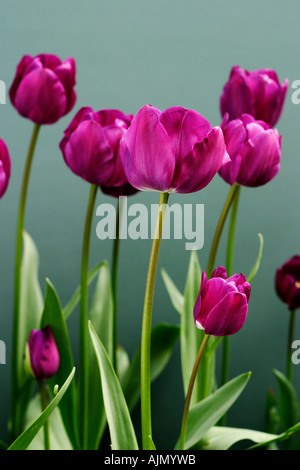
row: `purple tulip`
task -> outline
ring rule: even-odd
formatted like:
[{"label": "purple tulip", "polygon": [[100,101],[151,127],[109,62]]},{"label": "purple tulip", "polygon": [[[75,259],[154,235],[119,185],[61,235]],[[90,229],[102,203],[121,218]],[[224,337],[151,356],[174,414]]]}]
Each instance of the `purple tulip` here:
[{"label": "purple tulip", "polygon": [[300,255],[295,255],[287,261],[279,268],[277,269],[275,277],[275,288],[278,295],[281,300],[287,304],[290,310],[294,310],[300,307]]},{"label": "purple tulip", "polygon": [[238,118],[243,114],[251,114],[255,119],[264,121],[271,126],[275,125],[279,119],[282,111],[288,88],[288,79],[285,79],[282,86],[275,71],[267,69],[261,69],[250,72],[247,70],[242,69],[238,66],[234,66],[231,71],[228,82],[224,86],[220,101],[220,110],[223,117],[228,112],[230,120]]},{"label": "purple tulip", "polygon": [[246,320],[251,289],[250,285],[246,280],[243,274],[235,274],[228,278],[225,268],[219,266],[213,273],[211,278],[208,281],[205,271],[203,271],[199,294],[194,309],[194,319],[197,327],[204,330],[205,334],[216,336],[222,336],[233,335],[241,329]]},{"label": "purple tulip", "polygon": [[36,380],[48,379],[55,375],[58,370],[60,361],[60,357],[50,326],[47,326],[41,330],[33,330],[30,335],[28,345],[31,372]]},{"label": "purple tulip", "polygon": [[69,58],[63,62],[56,56],[51,54],[41,54],[35,57],[28,55],[24,56],[17,67],[16,74],[9,92],[10,98],[13,105],[22,116],[29,119],[37,124],[52,124],[56,122],[73,108],[76,100],[76,94],[74,90],[76,69],[74,58]]},{"label": "purple tulip", "polygon": [[9,182],[11,170],[11,163],[9,153],[7,147],[5,143],[1,138],[0,141],[0,198],[4,195],[7,189]]},{"label": "purple tulip", "polygon": [[226,150],[222,131],[220,127],[212,128],[209,122],[195,111],[185,109],[181,107],[172,107],[163,112],[152,106],[145,105],[141,108],[133,119],[130,127],[121,140],[121,158],[127,178],[131,185],[140,190],[153,190],[163,192],[191,193],[204,188],[211,180],[222,165],[229,160]]},{"label": "purple tulip", "polygon": [[228,122],[228,115],[226,115],[221,126],[223,130],[228,154],[229,154],[231,161],[223,166],[219,171],[220,176],[231,185],[236,182],[241,185],[251,187],[257,187],[265,184],[275,177],[280,168],[281,148],[281,136],[279,136],[277,130],[270,127],[262,121],[257,121],[250,115],[244,114],[239,118]]},{"label": "purple tulip", "polygon": [[62,152],[66,163],[72,171],[74,173],[90,183],[100,186],[109,187],[121,187],[127,184],[128,182],[124,172],[119,153],[120,149],[120,140],[127,130],[130,125],[132,119],[132,115],[125,115],[121,111],[114,109],[106,109],[95,112],[91,107],[85,107],[80,109],[68,127],[65,131],[65,135],[60,144],[60,148]]}]

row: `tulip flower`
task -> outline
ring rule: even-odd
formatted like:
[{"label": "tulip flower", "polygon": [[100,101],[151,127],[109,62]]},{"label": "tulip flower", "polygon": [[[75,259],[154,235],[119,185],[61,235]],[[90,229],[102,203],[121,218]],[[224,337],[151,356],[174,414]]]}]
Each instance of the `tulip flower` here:
[{"label": "tulip flower", "polygon": [[251,289],[250,285],[246,280],[243,274],[235,274],[228,278],[225,268],[219,266],[213,273],[211,278],[207,280],[206,272],[203,270],[200,289],[198,297],[194,307],[194,318],[196,326],[200,329],[203,329],[206,335],[221,336],[226,336],[235,334],[241,329],[246,320]]},{"label": "tulip flower", "polygon": [[230,157],[231,161],[223,166],[219,171],[220,176],[228,183],[232,185],[236,183],[243,186],[254,187],[260,186],[265,184],[274,178],[280,169],[281,147],[281,136],[279,136],[277,130],[270,128],[267,124],[262,121],[257,121],[250,115],[244,114],[239,118],[228,122],[228,115],[225,116],[221,126],[223,130],[227,151]]},{"label": "tulip flower", "polygon": [[41,330],[33,330],[30,335],[27,345],[25,358],[27,370],[29,370],[35,379],[39,380],[48,379],[55,375],[59,368],[60,358],[58,350],[50,326],[47,326]]},{"label": "tulip flower", "polygon": [[264,121],[272,127],[278,122],[282,111],[288,88],[288,79],[285,79],[282,86],[275,71],[267,69],[261,69],[250,72],[241,68],[238,66],[234,66],[231,71],[228,82],[224,86],[220,101],[220,108],[222,117],[228,112],[230,120],[238,118],[243,114],[251,114],[255,119]]},{"label": "tulip flower", "polygon": [[207,120],[194,110],[190,110],[180,107],[172,107],[163,112],[152,106],[145,105],[138,112],[133,119],[130,127],[123,137],[120,144],[121,152],[121,158],[127,178],[130,184],[140,190],[151,190],[172,193],[189,193],[197,191],[203,188],[209,183],[221,166],[229,160],[226,150],[222,131],[220,127],[213,128]]},{"label": "tulip flower", "polygon": [[287,261],[280,267],[277,269],[275,277],[275,288],[277,293],[279,297],[283,302],[287,304],[290,310],[294,310],[300,307],[300,255],[295,255]]},{"label": "tulip flower", "polygon": [[132,115],[125,115],[121,111],[114,109],[106,109],[95,112],[91,107],[85,107],[80,109],[64,133],[64,137],[59,145],[66,163],[72,171],[74,173],[90,183],[99,186],[110,187],[121,187],[127,184],[128,182],[124,172],[119,153],[119,144],[120,140],[127,130],[130,125],[132,119]]},{"label": "tulip flower", "polygon": [[50,54],[41,54],[33,58],[28,54],[22,58],[17,68],[14,80],[9,91],[9,95],[12,103],[21,116],[29,119],[39,125],[55,123],[72,109],[76,100],[76,94],[74,90],[75,82],[76,66],[73,58],[69,58],[63,62],[56,55]]},{"label": "tulip flower", "polygon": [[1,138],[0,141],[0,198],[4,195],[7,189],[9,182],[11,170],[11,163],[9,153],[7,147],[5,143]]}]

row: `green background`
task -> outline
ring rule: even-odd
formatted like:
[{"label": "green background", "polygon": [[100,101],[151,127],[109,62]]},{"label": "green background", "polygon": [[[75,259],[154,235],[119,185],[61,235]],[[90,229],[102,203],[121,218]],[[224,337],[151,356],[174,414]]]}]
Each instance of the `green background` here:
[{"label": "green background", "polygon": [[[16,65],[24,54],[55,53],[63,59],[73,55],[77,63],[77,103],[72,112],[53,126],[44,127],[39,138],[32,174],[27,207],[26,228],[36,242],[40,255],[40,277],[43,288],[47,276],[52,281],[65,305],[79,282],[82,235],[89,185],[68,171],[58,147],[63,132],[78,109],[86,105],[98,108],[118,108],[133,115],[143,104],[151,104],[161,109],[176,105],[197,110],[214,125],[220,125],[219,97],[232,66],[237,64],[246,69],[274,68],[282,81],[288,76],[290,83],[299,78],[299,55],[300,47],[299,24],[300,5],[298,0],[283,2],[279,0],[216,0],[210,1],[182,0],[53,0],[49,2],[37,0],[1,0],[1,46],[0,79],[5,81],[8,89],[13,79]],[[238,219],[234,265],[234,271],[248,273],[257,255],[259,231],[264,236],[265,244],[261,268],[254,282],[247,321],[243,329],[232,339],[230,377],[252,369],[252,378],[246,390],[229,414],[228,425],[263,429],[265,394],[269,386],[275,386],[272,367],[285,371],[288,313],[274,292],[274,275],[276,268],[291,256],[299,252],[299,160],[300,138],[299,128],[300,106],[292,104],[290,86],[283,114],[277,127],[282,137],[282,163],[280,172],[272,182],[262,188],[242,190]],[[12,176],[8,191],[0,204],[0,337],[7,344],[7,365],[0,365],[0,439],[5,439],[9,400],[13,282],[14,245],[18,200],[26,152],[33,124],[20,117],[7,99],[7,104],[0,106],[0,135],[8,144],[12,161]],[[121,243],[119,285],[119,321],[120,341],[131,357],[140,342],[141,317],[148,260],[151,241],[127,241]],[[153,417],[154,439],[159,448],[171,448],[178,436],[183,403],[179,352],[177,348],[167,369],[153,387]],[[228,185],[217,175],[207,188],[198,193],[171,197],[170,202],[205,204],[205,244],[199,255],[202,268],[206,266],[211,240],[221,208],[229,189]],[[179,287],[183,290],[190,253],[183,248],[185,241],[171,240],[162,243],[159,267],[164,267]],[[171,306],[160,276],[158,276],[155,297],[153,323],[164,321],[178,323],[178,316]],[[91,266],[111,256],[112,241],[100,242],[96,236],[94,220],[91,244]],[[139,193],[128,202],[158,203],[157,193]],[[69,322],[75,358],[78,350],[77,313]],[[299,393],[300,366],[295,366],[295,384]],[[115,201],[99,192],[97,203]],[[224,241],[217,262],[224,264]],[[299,323],[297,319],[295,338],[300,339]],[[137,411],[135,417],[137,428],[139,424]]]}]

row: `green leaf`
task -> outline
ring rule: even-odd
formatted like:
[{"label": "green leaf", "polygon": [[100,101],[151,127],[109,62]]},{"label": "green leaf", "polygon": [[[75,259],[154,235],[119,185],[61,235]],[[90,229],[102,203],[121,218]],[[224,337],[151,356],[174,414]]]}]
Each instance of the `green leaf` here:
[{"label": "green leaf", "polygon": [[63,397],[69,386],[72,380],[75,373],[75,369],[74,367],[66,381],[60,389],[57,394],[48,406],[34,423],[31,424],[11,445],[7,450],[26,450],[39,431],[49,418],[49,417],[58,405]]},{"label": "green leaf", "polygon": [[28,233],[23,231],[23,255],[21,269],[21,287],[20,312],[18,330],[19,334],[18,339],[18,348],[20,355],[18,359],[17,368],[14,372],[17,376],[19,385],[18,397],[11,397],[14,401],[16,409],[16,414],[19,418],[19,427],[22,428],[27,406],[32,395],[33,383],[26,373],[24,367],[23,355],[25,352],[25,346],[33,329],[38,329],[43,308],[43,297],[38,277],[39,261],[38,251],[32,239]]},{"label": "green leaf", "polygon": [[[49,380],[49,384],[53,388],[56,383],[64,383],[69,372],[74,366],[70,342],[67,328],[58,296],[56,291],[49,279],[46,279],[46,290],[43,314],[42,315],[40,328],[44,328],[46,325],[50,325],[60,356],[60,365],[58,371],[54,377]],[[60,405],[60,409],[62,417],[66,430],[74,448],[78,448],[78,441],[75,411],[76,403],[76,397],[75,380],[70,385],[63,401]]]},{"label": "green leaf", "polygon": [[263,242],[264,242],[262,234],[259,233],[258,235],[260,243],[258,255],[253,267],[251,271],[248,276],[247,281],[250,285],[251,284],[259,269],[262,256],[263,252]]},{"label": "green leaf", "polygon": [[185,449],[189,449],[198,443],[206,434],[212,426],[214,426],[219,420],[230,408],[238,398],[248,383],[251,374],[250,372],[241,375],[233,379],[217,390],[212,394],[192,407],[189,412],[185,447]]},{"label": "green leaf", "polygon": [[281,431],[284,431],[292,426],[299,421],[299,409],[298,398],[295,390],[292,384],[282,373],[277,370],[272,370],[275,376],[277,381],[279,392],[278,405],[281,427]]},{"label": "green leaf", "polygon": [[263,447],[267,447],[276,442],[283,441],[284,441],[290,438],[296,433],[300,431],[300,423],[297,423],[297,424],[288,429],[284,432],[282,434],[278,435],[274,438],[267,441],[256,444],[255,445],[248,448],[248,450],[252,450]]},{"label": "green leaf", "polygon": [[[151,338],[151,369],[150,373],[152,382],[159,376],[166,366],[169,360],[180,335],[180,328],[174,325],[170,325],[163,323],[155,325],[152,329]],[[140,397],[140,368],[141,352],[140,347],[132,359],[126,382],[125,383],[123,389],[130,411],[132,411]]]},{"label": "green leaf", "polygon": [[271,434],[249,429],[237,428],[226,427],[222,426],[213,426],[205,435],[196,446],[193,447],[193,450],[226,450],[236,443],[243,440],[249,440],[256,443],[260,443],[277,438],[277,435]]},{"label": "green leaf", "polygon": [[[101,265],[98,276],[91,307],[89,313],[89,318],[110,359],[112,359],[113,337],[113,303],[111,281],[111,277],[108,264],[105,260]],[[89,345],[89,410],[88,421],[89,425],[88,440],[88,449],[97,449],[106,425],[106,420],[100,375],[94,373],[98,368],[98,363],[96,354],[92,343],[90,340]]]},{"label": "green leaf", "polygon": [[[65,319],[67,320],[72,313],[74,311],[80,300],[80,285],[75,291],[73,295],[67,304],[63,309],[63,314]],[[90,285],[94,279],[95,279],[99,272],[103,264],[103,262],[101,262],[93,268],[91,270],[89,273],[88,278],[88,285]]]},{"label": "green leaf", "polygon": [[117,374],[121,385],[123,390],[124,385],[126,382],[129,373],[130,367],[130,360],[128,354],[124,348],[118,344],[117,349]]},{"label": "green leaf", "polygon": [[170,298],[172,304],[176,311],[181,315],[183,311],[184,301],[184,297],[175,285],[174,283],[167,273],[164,269],[161,269],[161,274],[166,288]]},{"label": "green leaf", "polygon": [[102,388],[105,407],[108,424],[110,433],[112,450],[138,450],[138,446],[133,426],[125,399],[118,379],[103,345],[97,335],[91,323],[89,321],[89,327],[90,333],[97,357],[101,378]]},{"label": "green leaf", "polygon": [[[51,450],[73,450],[73,447],[69,439],[64,426],[58,406],[54,410],[50,416],[48,420],[49,426],[49,436],[50,446]],[[39,416],[41,413],[41,401],[40,396],[38,393],[31,401],[28,408],[25,425],[25,428],[29,427]],[[30,444],[26,450],[44,450],[44,436],[43,429],[40,430]]]}]

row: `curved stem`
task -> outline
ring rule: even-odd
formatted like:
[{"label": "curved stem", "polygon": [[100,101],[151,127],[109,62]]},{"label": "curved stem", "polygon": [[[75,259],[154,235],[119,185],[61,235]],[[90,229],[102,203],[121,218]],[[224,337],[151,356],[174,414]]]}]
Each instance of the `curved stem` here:
[{"label": "curved stem", "polygon": [[226,200],[219,219],[216,229],[212,244],[208,262],[207,269],[206,274],[207,272],[207,278],[210,278],[213,272],[215,265],[215,261],[219,244],[224,226],[232,203],[239,186],[237,184],[233,184],[230,190]]},{"label": "curved stem", "polygon": [[[241,187],[238,185],[233,197],[231,213],[229,226],[227,247],[226,262],[226,267],[227,277],[231,277],[232,273],[233,257],[236,223],[239,199]],[[230,337],[226,335],[223,339],[222,351],[221,372],[221,386],[227,383],[229,375],[229,365],[230,343]],[[220,424],[224,426],[226,422],[226,414],[220,419]]]},{"label": "curved stem", "polygon": [[[41,404],[41,410],[42,412],[47,408],[48,404],[47,392],[47,388],[46,384],[44,380],[39,380],[38,383],[40,392]],[[43,427],[44,433],[44,450],[50,450],[50,444],[49,427],[49,423],[47,419]]]},{"label": "curved stem", "polygon": [[79,327],[80,331],[80,358],[79,381],[79,429],[81,433],[81,441],[83,450],[87,448],[88,436],[88,380],[89,376],[88,365],[88,273],[89,261],[90,239],[92,220],[94,208],[98,187],[95,185],[91,185],[90,193],[87,210],[84,233],[82,250],[81,273],[81,286],[80,309],[80,323]]},{"label": "curved stem", "polygon": [[12,347],[11,400],[11,434],[13,439],[16,438],[20,430],[20,414],[21,412],[19,402],[20,385],[18,380],[19,374],[19,368],[20,360],[23,356],[24,351],[20,351],[20,344],[19,340],[20,332],[20,309],[21,287],[21,271],[23,240],[23,234],[25,215],[27,196],[31,170],[35,150],[40,128],[40,125],[35,124],[33,130],[26,161],[23,178],[19,204],[16,236],[15,255],[14,290],[13,332],[12,343]]},{"label": "curved stem", "polygon": [[179,446],[179,450],[184,450],[185,444],[187,427],[188,417],[191,399],[195,381],[201,360],[206,346],[209,339],[210,335],[205,334],[200,347],[194,366],[191,376],[187,393],[185,403],[182,421],[181,432]]},{"label": "curved stem", "polygon": [[295,315],[296,311],[291,309],[290,314],[289,328],[288,335],[287,356],[287,371],[286,375],[289,381],[292,382],[292,366],[293,366],[290,355],[291,351],[291,346],[293,341],[295,324]]},{"label": "curved stem", "polygon": [[112,361],[114,369],[117,371],[117,349],[118,343],[117,306],[117,301],[118,279],[118,271],[119,249],[120,242],[119,235],[119,231],[120,203],[118,198],[117,210],[116,215],[116,237],[114,241],[113,247],[112,262],[112,284],[113,306],[113,342],[112,355],[113,353]]},{"label": "curved stem", "polygon": [[151,331],[152,315],[154,291],[159,252],[161,242],[164,217],[169,195],[168,193],[160,193],[159,206],[155,230],[150,256],[145,293],[143,315],[141,347],[141,418],[142,436],[143,450],[152,450],[151,441],[148,436],[152,436],[151,411],[151,389],[150,366]]}]

